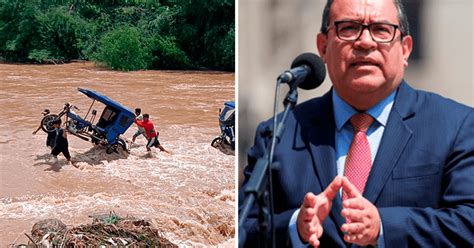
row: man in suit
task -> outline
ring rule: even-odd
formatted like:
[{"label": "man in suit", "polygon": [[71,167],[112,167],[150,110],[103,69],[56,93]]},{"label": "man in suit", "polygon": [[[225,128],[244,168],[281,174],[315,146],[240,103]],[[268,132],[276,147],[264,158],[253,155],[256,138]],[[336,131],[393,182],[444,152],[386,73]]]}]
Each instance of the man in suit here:
[{"label": "man in suit", "polygon": [[[333,86],[327,94],[298,105],[289,116],[280,143],[276,149],[274,159],[280,165],[272,173],[274,212],[277,245],[339,247],[351,245],[389,247],[473,247],[474,241],[474,109],[437,95],[412,89],[402,78],[413,46],[403,5],[397,0],[329,0],[324,11],[321,31],[317,36],[317,48],[327,67]],[[248,151],[248,165],[245,171],[244,189],[257,159],[264,154],[272,124],[271,120],[258,125],[254,146]],[[254,247],[258,239],[257,209],[253,210],[244,228],[248,231],[246,246]],[[239,203],[244,199],[241,191]]]}]

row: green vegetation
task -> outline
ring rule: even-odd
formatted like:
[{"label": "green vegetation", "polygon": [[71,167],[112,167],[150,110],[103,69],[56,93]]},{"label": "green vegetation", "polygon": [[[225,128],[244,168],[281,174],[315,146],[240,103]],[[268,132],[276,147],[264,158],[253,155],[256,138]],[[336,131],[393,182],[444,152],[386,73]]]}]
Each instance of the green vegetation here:
[{"label": "green vegetation", "polygon": [[101,61],[113,69],[126,70],[136,70],[144,68],[148,68],[149,56],[147,49],[143,44],[143,43],[140,39],[140,33],[138,29],[131,27],[127,27],[120,27],[106,33],[99,42],[99,47],[97,57],[98,61]]},{"label": "green vegetation", "polygon": [[234,0],[214,0],[200,1],[196,0],[126,1],[36,1],[0,0],[0,56],[7,61],[30,63],[62,63],[77,59],[91,60],[116,70],[163,69],[206,69],[234,71],[234,60],[235,29],[234,24]]}]

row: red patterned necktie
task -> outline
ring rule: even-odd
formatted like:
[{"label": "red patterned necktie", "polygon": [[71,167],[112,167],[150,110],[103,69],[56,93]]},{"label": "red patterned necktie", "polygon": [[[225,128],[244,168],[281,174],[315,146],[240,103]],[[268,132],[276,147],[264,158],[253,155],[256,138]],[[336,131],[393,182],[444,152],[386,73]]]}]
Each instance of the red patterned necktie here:
[{"label": "red patterned necktie", "polygon": [[[354,137],[349,149],[345,164],[344,174],[349,180],[359,191],[362,195],[371,169],[372,162],[371,159],[371,152],[366,133],[370,125],[373,123],[374,119],[369,114],[363,113],[359,113],[352,116],[350,120],[354,130]],[[345,191],[343,194],[343,200],[348,199]]]}]

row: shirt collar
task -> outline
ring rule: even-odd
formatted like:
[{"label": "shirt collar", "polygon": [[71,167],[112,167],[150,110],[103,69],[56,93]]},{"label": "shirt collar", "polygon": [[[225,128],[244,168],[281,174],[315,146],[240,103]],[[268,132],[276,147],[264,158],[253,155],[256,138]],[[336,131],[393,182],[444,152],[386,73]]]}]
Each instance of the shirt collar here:
[{"label": "shirt collar", "polygon": [[[353,107],[346,103],[343,99],[339,97],[335,90],[333,88],[332,93],[332,97],[336,126],[337,130],[340,131],[345,124],[357,111]],[[374,106],[365,112],[372,116],[380,125],[385,126],[387,122],[389,115],[393,105],[397,90],[394,90],[391,94]]]}]

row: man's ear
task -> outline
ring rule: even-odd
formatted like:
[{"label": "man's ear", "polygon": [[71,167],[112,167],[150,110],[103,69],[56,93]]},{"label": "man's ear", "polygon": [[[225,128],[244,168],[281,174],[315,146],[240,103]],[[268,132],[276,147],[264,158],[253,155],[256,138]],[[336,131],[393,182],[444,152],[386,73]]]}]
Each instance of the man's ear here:
[{"label": "man's ear", "polygon": [[328,34],[318,33],[316,39],[316,43],[318,51],[320,56],[323,60],[325,62],[326,62],[325,57],[326,57],[327,43],[327,35]]},{"label": "man's ear", "polygon": [[408,60],[411,53],[413,44],[413,40],[411,36],[409,35],[407,35],[403,37],[401,45],[402,45],[402,49],[404,62],[404,66],[407,67],[408,65]]}]

